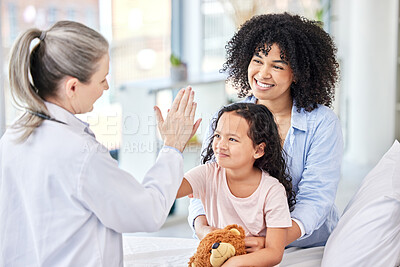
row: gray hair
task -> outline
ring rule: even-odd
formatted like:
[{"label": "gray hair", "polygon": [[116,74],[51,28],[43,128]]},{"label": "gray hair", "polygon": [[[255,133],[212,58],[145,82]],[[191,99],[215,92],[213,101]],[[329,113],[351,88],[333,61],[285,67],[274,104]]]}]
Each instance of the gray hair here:
[{"label": "gray hair", "polygon": [[[25,141],[35,129],[42,124],[43,119],[31,113],[39,113],[49,116],[49,113],[44,103],[44,99],[49,96],[56,96],[58,88],[63,79],[68,76],[74,77],[83,83],[88,83],[98,67],[98,62],[108,51],[109,46],[107,41],[101,34],[90,28],[80,23],[71,21],[59,21],[46,31],[41,31],[35,28],[30,29],[20,35],[12,48],[9,67],[9,78],[12,97],[17,106],[28,111],[20,118],[14,126],[24,131],[19,141]],[[32,41],[38,37],[39,41],[32,49],[30,49]]]}]

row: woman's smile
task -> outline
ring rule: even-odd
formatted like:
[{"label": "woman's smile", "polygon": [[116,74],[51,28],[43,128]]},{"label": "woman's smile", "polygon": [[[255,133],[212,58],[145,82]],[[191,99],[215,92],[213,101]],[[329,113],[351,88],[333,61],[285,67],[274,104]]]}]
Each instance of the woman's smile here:
[{"label": "woman's smile", "polygon": [[256,79],[254,79],[257,86],[259,86],[259,88],[257,89],[262,90],[267,90],[275,86],[275,84],[268,83],[264,83]]}]

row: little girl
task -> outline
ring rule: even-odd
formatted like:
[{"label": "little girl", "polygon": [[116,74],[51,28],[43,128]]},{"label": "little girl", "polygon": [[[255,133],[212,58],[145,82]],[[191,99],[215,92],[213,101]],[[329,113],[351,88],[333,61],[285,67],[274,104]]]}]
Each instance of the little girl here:
[{"label": "little girl", "polygon": [[[243,227],[247,236],[265,236],[265,248],[249,254],[233,257],[226,262],[223,266],[273,266],[281,262],[286,242],[287,228],[291,226],[290,210],[295,205],[295,196],[292,190],[291,178],[286,174],[286,166],[282,153],[281,140],[272,113],[263,105],[248,103],[235,103],[220,110],[218,116],[213,125],[214,133],[207,148],[204,152],[203,165],[194,168],[186,173],[177,195],[178,198],[191,194],[195,197],[201,199],[205,209],[207,220],[212,227],[222,228],[229,224],[237,224]],[[209,163],[210,159],[217,161]]]}]

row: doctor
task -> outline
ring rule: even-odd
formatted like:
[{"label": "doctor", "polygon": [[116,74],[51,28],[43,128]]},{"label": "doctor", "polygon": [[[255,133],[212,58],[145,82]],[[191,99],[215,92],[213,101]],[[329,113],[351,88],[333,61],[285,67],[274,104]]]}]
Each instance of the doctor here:
[{"label": "doctor", "polygon": [[[106,79],[109,69],[108,43],[99,33],[79,23],[60,21],[47,31],[31,29],[22,34],[15,43],[11,53],[9,76],[12,95],[25,112],[6,132],[0,141],[0,266],[123,266],[122,232],[154,231],[160,228],[166,219],[175,197],[183,176],[183,165],[182,152],[187,142],[199,126],[200,120],[194,123],[196,106],[191,88],[182,89],[177,95],[167,116],[164,120],[159,109],[155,108],[158,125],[164,144],[154,165],[147,173],[141,185],[130,174],[118,168],[117,162],[111,158],[106,148],[97,142],[89,126],[73,115],[91,111],[94,103],[109,87]],[[37,45],[30,50],[31,42],[38,39]]]}]

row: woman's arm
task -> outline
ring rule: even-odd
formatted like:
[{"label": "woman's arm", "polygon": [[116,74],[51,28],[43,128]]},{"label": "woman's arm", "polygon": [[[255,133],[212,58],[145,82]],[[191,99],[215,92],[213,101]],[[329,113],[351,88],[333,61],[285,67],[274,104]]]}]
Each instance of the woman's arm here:
[{"label": "woman's arm", "polygon": [[280,263],[282,259],[287,238],[288,228],[267,228],[267,231],[265,239],[265,248],[255,251],[255,252],[233,257],[228,260],[227,262],[222,265],[223,267],[236,266],[234,267],[243,266],[274,266]]},{"label": "woman's arm", "polygon": [[191,198],[190,200],[190,204],[188,208],[189,212],[187,220],[188,220],[188,223],[194,234],[194,237],[196,237],[200,239],[204,238],[204,235],[202,235],[202,231],[201,227],[205,226],[209,226],[205,215],[205,211],[202,203],[200,199],[195,198]]},{"label": "woman's arm", "polygon": [[197,237],[201,240],[202,239],[209,233],[219,228],[209,226],[207,219],[205,215],[199,215],[195,220],[194,225]]},{"label": "woman's arm", "polygon": [[[315,230],[320,228],[326,221],[333,209],[338,184],[340,177],[340,168],[342,159],[343,147],[343,142],[340,122],[336,115],[329,109],[325,107],[319,107],[314,118],[315,121],[307,134],[308,138],[305,136],[299,139],[305,138],[305,146],[305,150],[295,149],[299,144],[294,142],[293,147],[292,158],[301,157],[301,153],[305,155],[303,169],[298,186],[295,209],[291,212],[291,217],[300,221],[303,225],[305,234],[301,239],[309,238]],[[325,232],[308,241],[306,245],[310,245],[325,241],[330,232],[327,226]],[[334,226],[335,221],[331,222]]]}]

